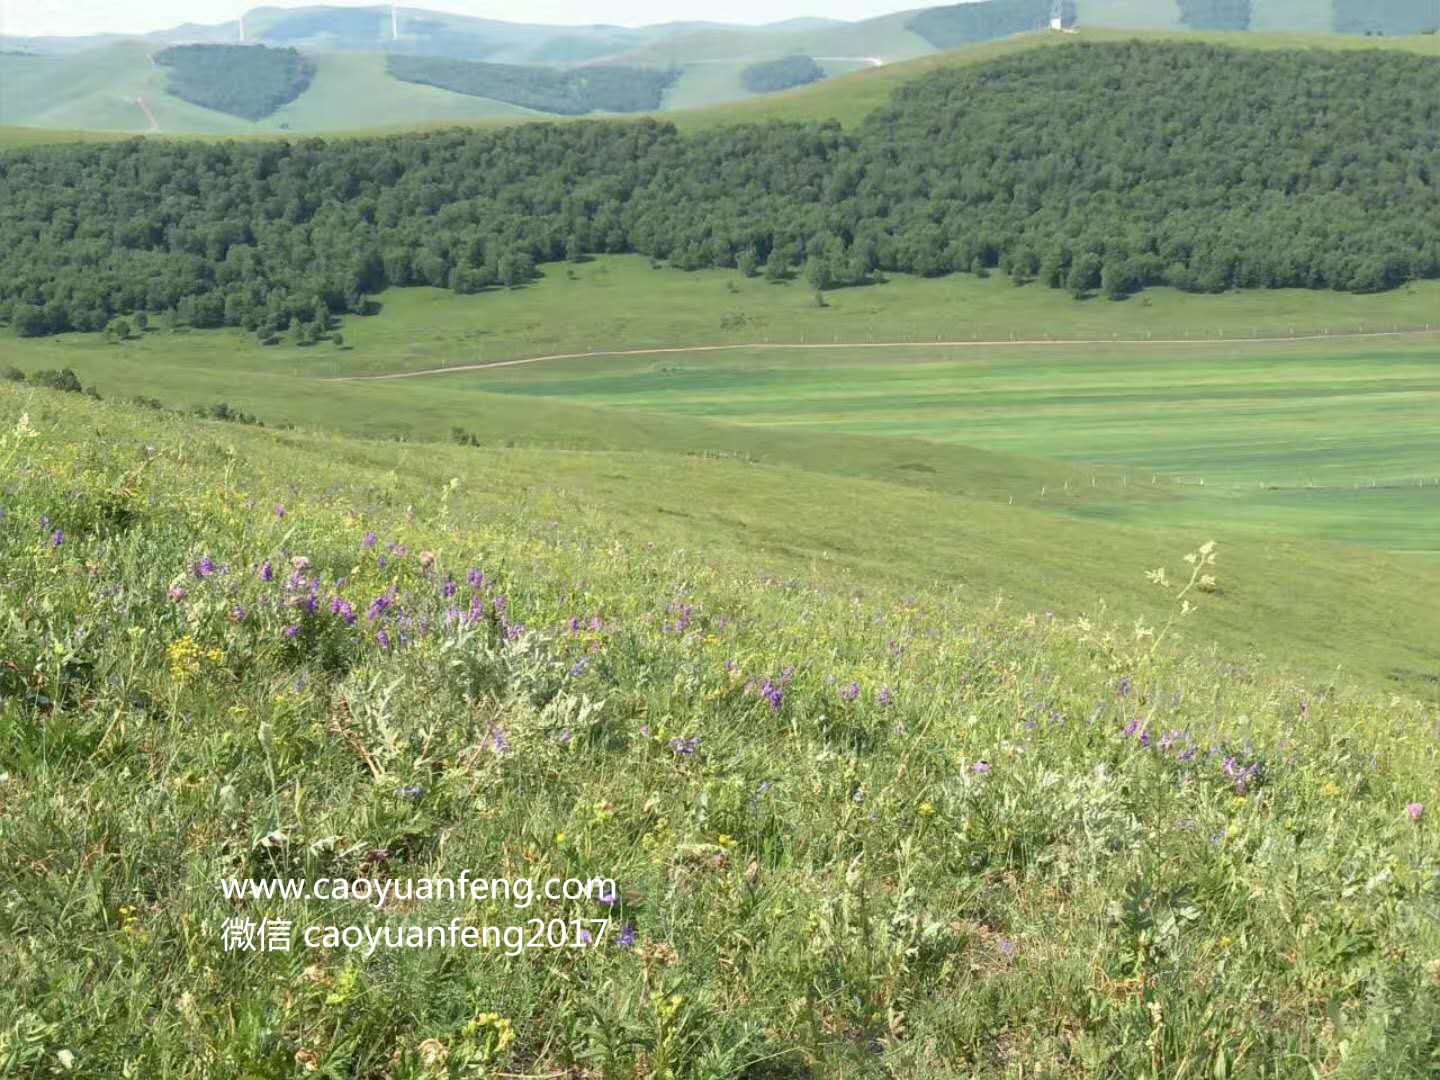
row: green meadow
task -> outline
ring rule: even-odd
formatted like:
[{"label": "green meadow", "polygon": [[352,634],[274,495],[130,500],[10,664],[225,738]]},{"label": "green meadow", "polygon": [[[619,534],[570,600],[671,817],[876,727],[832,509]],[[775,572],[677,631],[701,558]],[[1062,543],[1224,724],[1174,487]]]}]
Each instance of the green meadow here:
[{"label": "green meadow", "polygon": [[[1195,296],[1158,288],[1121,302],[1086,299],[998,277],[907,278],[827,293],[824,308],[801,283],[774,285],[728,272],[655,270],[640,257],[608,257],[547,271],[546,281],[471,297],[425,288],[391,290],[379,297],[380,314],[344,323],[344,345],[264,346],[240,331],[148,332],[121,343],[83,334],[0,342],[0,364],[27,371],[68,367],[109,396],[143,395],[180,408],[223,401],[270,422],[424,441],[445,440],[455,428],[487,444],[735,453],[863,473],[880,445],[900,447],[923,468],[949,470],[936,458],[980,449],[1011,461],[987,494],[1093,519],[1152,526],[1206,523],[1259,534],[1362,543],[1388,552],[1422,554],[1440,549],[1432,524],[1440,493],[1440,437],[1432,420],[1440,393],[1440,323],[1440,282],[1419,282],[1384,295],[1286,291]],[[1142,488],[1171,493],[1158,505],[1137,493]]]}]

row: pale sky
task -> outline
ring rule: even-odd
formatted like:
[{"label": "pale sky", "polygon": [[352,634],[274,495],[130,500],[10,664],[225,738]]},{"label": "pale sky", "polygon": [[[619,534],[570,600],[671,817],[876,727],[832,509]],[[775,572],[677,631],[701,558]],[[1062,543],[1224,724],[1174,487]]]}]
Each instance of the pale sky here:
[{"label": "pale sky", "polygon": [[[736,0],[433,0],[400,5],[514,22],[586,25],[594,23],[634,26],[673,21],[702,20],[756,25],[801,16],[823,16],[836,19],[855,20],[934,4],[934,0]],[[0,33],[23,36],[140,33],[168,28],[187,22],[214,24],[234,19],[240,12],[261,6],[297,7],[305,4],[280,2],[270,5],[242,0],[138,0],[129,4],[113,0],[0,0]],[[331,0],[333,6],[376,7],[376,0]]]}]

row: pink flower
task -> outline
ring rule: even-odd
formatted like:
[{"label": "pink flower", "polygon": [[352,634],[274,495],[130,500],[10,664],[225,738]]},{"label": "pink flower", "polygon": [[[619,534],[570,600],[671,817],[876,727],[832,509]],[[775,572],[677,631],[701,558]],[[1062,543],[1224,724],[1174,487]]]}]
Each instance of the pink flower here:
[{"label": "pink flower", "polygon": [[188,593],[186,589],[178,585],[173,587],[169,591],[169,599],[175,602],[179,602],[187,597]]},{"label": "pink flower", "polygon": [[1407,811],[1412,821],[1416,822],[1420,821],[1424,811],[1423,804],[1416,802],[1410,802],[1407,806]]}]

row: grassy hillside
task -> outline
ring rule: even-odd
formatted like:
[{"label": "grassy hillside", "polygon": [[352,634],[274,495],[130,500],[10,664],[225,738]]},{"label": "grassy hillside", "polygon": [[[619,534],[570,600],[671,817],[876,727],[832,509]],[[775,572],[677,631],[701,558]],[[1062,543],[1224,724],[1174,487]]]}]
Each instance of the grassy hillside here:
[{"label": "grassy hillside", "polygon": [[[815,541],[798,547],[787,527],[755,531],[754,520],[696,510],[713,498],[762,513],[769,498],[695,491],[688,521],[751,550],[852,551],[872,574],[921,582],[948,577],[967,543],[996,557],[962,560],[964,581],[1051,610],[1080,610],[1100,594],[1085,583],[1098,575],[1122,594],[1129,587],[1103,565],[1119,550],[1140,561],[1149,546],[1184,543],[1182,530],[1200,526],[1223,534],[1239,559],[1258,558],[1249,595],[1268,605],[1226,617],[1225,642],[1309,668],[1348,670],[1418,688],[1430,685],[1425,635],[1394,635],[1394,603],[1416,604],[1408,619],[1430,620],[1412,574],[1440,573],[1432,525],[1440,496],[1431,416],[1438,400],[1436,336],[1273,343],[1153,343],[1183,313],[1197,339],[1223,332],[1242,338],[1264,327],[1356,332],[1434,312],[1434,288],[1364,298],[1292,293],[1194,298],[1158,290],[1153,304],[1088,302],[990,280],[908,280],[835,294],[828,309],[807,308],[808,294],[711,271],[686,276],[649,270],[640,259],[596,259],[543,286],[469,298],[426,288],[383,293],[381,315],[346,322],[346,347],[263,347],[240,332],[151,333],[119,345],[88,334],[0,343],[0,367],[71,368],[108,397],[146,396],[180,408],[223,401],[269,421],[434,443],[457,429],[484,445],[710,456],[802,470],[807,523],[828,522]],[[1108,324],[1132,344],[774,351],[741,348],[688,355],[596,356],[393,381],[333,383],[336,376],[492,362],[559,351],[723,342],[925,340],[937,308],[966,311],[991,341],[1043,326],[1057,337],[1080,337]],[[853,496],[825,483],[877,482],[912,494],[903,557],[891,532],[846,538]],[[680,483],[683,472],[642,484],[590,477],[574,457],[553,461],[554,482],[601,488],[636,519],[666,520],[648,493]],[[1319,629],[1364,596],[1342,639],[1326,642]],[[1284,564],[1294,568],[1283,589],[1263,586]],[[1326,539],[1367,546],[1369,552],[1329,547]],[[590,340],[555,328],[583,324]],[[1295,608],[1301,594],[1321,607]],[[1000,553],[1026,546],[1024,560]],[[1394,588],[1384,605],[1369,598]]]},{"label": "grassy hillside", "polygon": [[[149,121],[132,99],[143,95],[157,117],[161,134],[261,134],[272,131],[370,135],[431,128],[535,119],[534,113],[498,102],[387,79],[380,54],[333,53],[312,55],[318,70],[307,93],[256,126],[167,96],[142,47],[128,43],[74,56],[23,57],[0,55],[0,75],[8,91],[0,100],[0,147],[80,137],[59,131],[142,133]],[[1089,26],[1072,35],[1034,33],[924,56],[927,48],[912,48],[913,59],[877,67],[869,64],[863,38],[834,44],[834,54],[813,51],[832,79],[775,95],[748,95],[740,84],[740,73],[754,57],[725,40],[689,52],[679,81],[666,92],[663,118],[689,132],[764,120],[811,121],[834,119],[850,127],[887,102],[897,86],[937,69],[989,61],[1022,51],[1074,42],[1203,40],[1240,48],[1398,49],[1423,55],[1440,55],[1440,37],[1419,35],[1383,38],[1295,32],[1219,33],[1144,31]],[[668,65],[675,56],[660,49],[626,54],[627,61]],[[762,57],[772,58],[804,42],[788,38]],[[22,127],[54,128],[55,135],[14,129]]]},{"label": "grassy hillside", "polygon": [[[1000,535],[981,505],[889,486],[720,459],[399,446],[168,419],[152,412],[0,387],[0,458],[7,474],[0,571],[10,605],[0,632],[0,792],[6,852],[0,925],[6,1062],[21,1074],[263,1076],[309,1072],[413,1078],[487,1072],[671,1077],[1003,1074],[1017,1062],[1063,1076],[1425,1077],[1437,1051],[1434,807],[1439,799],[1433,705],[1290,676],[1253,655],[1211,657],[1206,643],[1223,623],[1284,627],[1283,609],[1261,623],[1262,595],[1300,607],[1319,644],[1351,642],[1351,610],[1320,611],[1332,585],[1389,581],[1381,568],[1281,548],[1111,543],[1135,532],[1031,521]],[[221,879],[459,877],[608,879],[576,901],[412,899],[224,899]],[[1087,612],[1005,603],[967,579],[1010,560]],[[475,927],[472,938],[401,949],[407,926]],[[1425,578],[1395,592],[1394,624],[1411,626]],[[537,917],[558,947],[524,949]],[[949,564],[930,584],[891,576]],[[288,949],[256,928],[286,920]],[[1143,570],[1164,565],[1171,588],[1146,582]]]}]

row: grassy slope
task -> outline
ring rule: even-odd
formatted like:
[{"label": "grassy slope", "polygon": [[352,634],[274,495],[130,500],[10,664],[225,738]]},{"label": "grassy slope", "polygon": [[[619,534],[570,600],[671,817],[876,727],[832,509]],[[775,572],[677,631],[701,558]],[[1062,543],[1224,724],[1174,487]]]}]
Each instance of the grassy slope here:
[{"label": "grassy slope", "polygon": [[1356,49],[1389,48],[1440,57],[1440,36],[1371,38],[1334,35],[1287,33],[1160,31],[1084,28],[1074,34],[1033,33],[922,57],[907,62],[874,68],[773,96],[674,115],[671,119],[684,129],[693,130],[733,123],[769,120],[815,121],[833,118],[847,125],[857,124],[874,109],[887,103],[896,85],[937,68],[978,63],[1034,48],[1051,47],[1080,40],[1098,42],[1136,39],[1146,41],[1207,41],[1239,48],[1269,49],[1288,48]]},{"label": "grassy slope", "polygon": [[313,56],[318,68],[308,91],[255,126],[257,130],[277,130],[283,123],[292,132],[333,132],[357,126],[357,104],[362,102],[365,126],[387,126],[467,124],[479,120],[539,118],[541,114],[517,106],[393,79],[387,74],[384,55],[359,53],[323,53]]},{"label": "grassy slope", "polygon": [[[880,484],[723,461],[387,445],[203,424],[0,386],[0,461],[8,478],[0,563],[8,604],[0,632],[0,819],[7,859],[0,863],[0,1007],[16,1072],[170,1076],[379,1075],[420,1080],[440,1054],[505,1074],[554,1075],[604,1065],[611,1076],[774,1077],[1002,1075],[1007,1062],[1066,1076],[1424,1077],[1437,1045],[1434,806],[1440,804],[1433,714],[1415,701],[1293,679],[1252,656],[1207,658],[1212,633],[1236,648],[1274,633],[1317,666],[1401,624],[1435,639],[1424,574],[1409,583],[1350,551],[1225,544],[1184,634],[1153,651],[1128,630],[1165,596],[1139,570],[1178,560],[1180,540],[1063,521]],[[616,904],[468,902],[223,901],[218,877],[485,877],[613,877]],[[308,926],[446,925],[519,926],[532,916],[615,919],[591,950],[320,949],[302,937]],[[446,628],[444,606],[470,604],[467,566],[487,572],[478,601],[526,627],[509,646],[488,630]],[[232,918],[293,920],[289,952],[226,952],[221,924]],[[312,617],[284,599],[289,556],[306,557],[321,601]],[[1086,622],[1042,615],[1049,592],[1073,609],[1102,597],[1109,611]],[[370,621],[365,606],[388,589],[415,621]],[[1028,591],[999,611],[987,591],[1007,572]],[[358,609],[354,630],[330,612],[336,590]],[[767,677],[784,686],[772,705],[756,692]],[[39,437],[12,435],[23,408]],[[228,572],[196,576],[206,555]]]},{"label": "grassy slope", "polygon": [[[609,348],[798,340],[919,341],[1047,332],[1058,338],[1208,336],[1421,324],[1440,308],[1440,282],[1371,297],[1291,292],[1189,296],[1162,289],[1123,303],[1072,300],[1068,294],[996,278],[906,279],[832,294],[825,310],[814,308],[806,289],[743,280],[733,273],[652,271],[641,257],[615,257],[552,270],[551,279],[525,289],[465,297],[432,288],[384,293],[382,315],[345,323],[347,349],[264,347],[239,331],[157,334],[110,346],[99,335],[0,341],[0,363],[29,370],[70,366],[109,395],[146,394],[180,406],[223,400],[273,421],[307,422],[360,433],[443,439],[454,425],[493,441],[554,442],[545,429],[566,432],[562,445],[704,450],[790,455],[812,467],[830,455],[856,462],[876,449],[844,446],[847,433],[900,437],[914,459],[949,476],[956,470],[934,460],[935,441],[1009,451],[1051,462],[1013,475],[992,493],[1024,503],[1046,488],[1049,505],[1089,516],[1141,523],[1222,523],[1228,529],[1363,542],[1384,549],[1433,551],[1437,448],[1428,418],[1436,399],[1434,337],[1341,339],[1295,343],[1000,347],[884,350],[730,351],[686,355],[584,358],[337,389],[319,379]],[[1078,503],[1072,489],[1091,480],[1086,463],[1159,474],[1187,497],[1153,508],[1114,476]],[[683,419],[660,433],[645,426],[655,411],[746,423],[745,432],[705,428],[688,433]],[[552,413],[556,399],[626,408],[633,419],[617,429],[607,412]],[[808,449],[760,444],[798,428],[840,440]],[[743,315],[744,327],[721,327]]]},{"label": "grassy slope", "polygon": [[760,60],[795,54],[843,57],[876,57],[891,61],[908,59],[935,51],[924,39],[905,28],[910,12],[867,20],[863,23],[828,26],[797,30],[743,29],[712,30],[673,38],[625,54],[619,62],[659,66],[718,60]]},{"label": "grassy slope", "polygon": [[[688,131],[744,122],[837,120],[852,126],[887,101],[897,84],[940,67],[983,62],[1019,51],[1080,40],[1206,40],[1244,48],[1389,48],[1440,56],[1440,37],[1374,38],[1295,33],[1212,33],[1114,30],[1091,28],[1074,35],[1036,33],[861,70],[796,90],[696,109],[685,108],[656,114]],[[444,99],[417,99],[402,93],[396,98],[388,86],[382,92],[380,119],[373,119],[368,103],[377,91],[368,81],[355,81],[371,58],[349,61],[331,53],[328,92],[311,107],[305,95],[290,108],[299,122],[317,126],[303,129],[292,120],[289,134],[312,130],[368,136],[459,124],[479,129],[527,118],[529,114],[504,116],[497,112],[511,107],[445,94]],[[260,131],[246,122],[201,110],[165,96],[165,111],[157,109],[163,131],[172,133]],[[106,123],[122,131],[131,120],[114,112],[123,106],[123,94],[98,91],[109,105],[79,104],[65,113],[65,126],[77,129],[64,138],[89,137],[75,132],[92,132],[95,138]],[[0,112],[0,146],[30,145],[48,138],[14,126],[38,123],[29,112]],[[710,100],[720,92],[721,75],[698,75],[694,100]],[[365,110],[344,107],[344,100],[352,91],[359,96],[354,99],[367,103]],[[855,56],[872,55],[861,40],[853,43]],[[37,95],[27,92],[26,101],[45,97],[43,90]],[[424,117],[417,118],[414,109],[423,106]],[[133,122],[145,127],[142,114]]]}]

